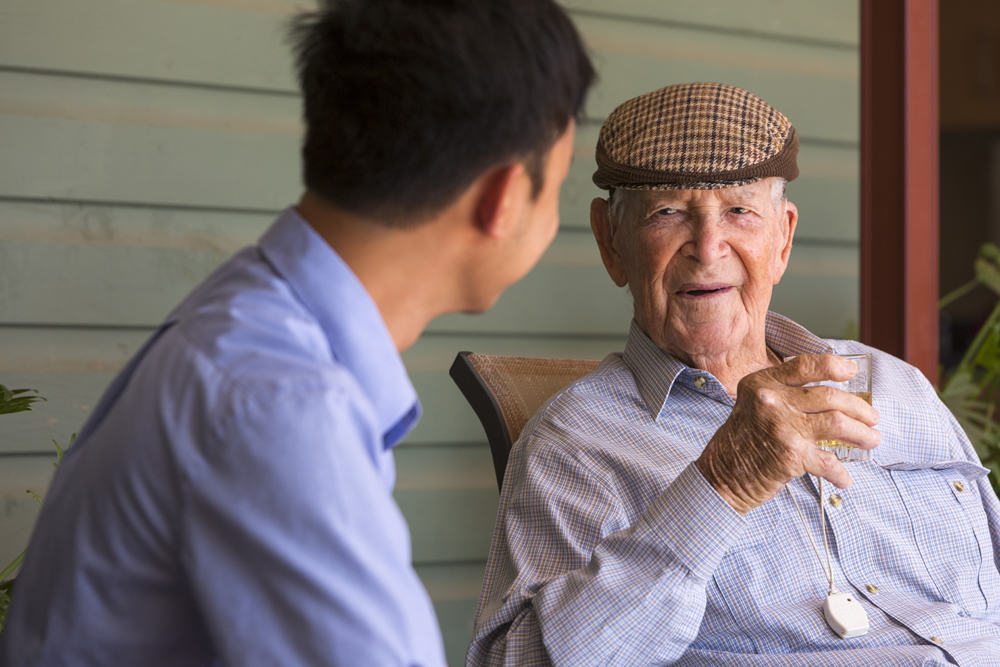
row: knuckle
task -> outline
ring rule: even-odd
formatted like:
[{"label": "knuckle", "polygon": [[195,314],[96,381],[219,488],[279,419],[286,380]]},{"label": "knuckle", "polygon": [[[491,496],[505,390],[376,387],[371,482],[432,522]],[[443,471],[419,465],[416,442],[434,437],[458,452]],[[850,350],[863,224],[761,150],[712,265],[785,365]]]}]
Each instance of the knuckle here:
[{"label": "knuckle", "polygon": [[836,371],[838,361],[838,357],[831,354],[823,354],[818,356],[818,370],[821,370],[825,374],[829,375]]},{"label": "knuckle", "polygon": [[828,474],[833,472],[836,468],[838,464],[838,460],[834,454],[830,452],[821,450],[817,450],[817,459],[819,470],[822,474]]},{"label": "knuckle", "polygon": [[776,406],[778,403],[778,395],[774,390],[768,387],[760,386],[754,388],[753,392],[757,402],[765,406],[770,407]]},{"label": "knuckle", "polygon": [[850,425],[850,420],[847,416],[840,412],[833,412],[830,417],[830,426],[837,431],[840,432],[846,431]]},{"label": "knuckle", "polygon": [[814,372],[824,367],[825,363],[825,358],[829,355],[821,354],[810,354],[802,356],[808,365],[808,370]]},{"label": "knuckle", "polygon": [[824,450],[820,452],[822,464],[827,471],[831,470],[835,468],[838,464],[838,460],[836,455],[832,452]]}]

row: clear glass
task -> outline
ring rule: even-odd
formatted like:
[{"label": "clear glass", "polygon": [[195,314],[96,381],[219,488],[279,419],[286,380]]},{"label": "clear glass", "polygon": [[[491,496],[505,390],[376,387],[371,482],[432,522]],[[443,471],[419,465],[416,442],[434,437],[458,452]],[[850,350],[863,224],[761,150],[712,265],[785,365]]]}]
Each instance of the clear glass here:
[{"label": "clear glass", "polygon": [[[858,367],[858,371],[851,379],[841,382],[827,381],[812,384],[831,386],[859,396],[870,404],[872,403],[872,387],[871,354],[851,354],[837,355],[854,361]],[[833,452],[843,462],[869,461],[871,457],[871,450],[859,448],[852,444],[838,440],[822,440],[817,442],[817,446]]]}]

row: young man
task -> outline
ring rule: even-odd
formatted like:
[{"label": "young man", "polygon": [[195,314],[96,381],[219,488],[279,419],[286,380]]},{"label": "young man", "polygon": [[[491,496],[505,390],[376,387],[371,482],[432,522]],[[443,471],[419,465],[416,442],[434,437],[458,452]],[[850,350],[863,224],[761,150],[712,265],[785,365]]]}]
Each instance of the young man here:
[{"label": "young man", "polygon": [[431,604],[410,564],[409,534],[391,495],[394,473],[391,451],[419,417],[419,405],[399,355],[439,313],[485,310],[536,262],[557,231],[559,189],[569,167],[576,116],[594,72],[565,13],[552,1],[343,0],[299,19],[293,31],[307,127],[303,156],[306,191],[298,205],[283,212],[258,243],[230,259],[181,303],[111,385],[58,470],[33,535],[0,648],[2,665],[441,665],[445,659]]}]

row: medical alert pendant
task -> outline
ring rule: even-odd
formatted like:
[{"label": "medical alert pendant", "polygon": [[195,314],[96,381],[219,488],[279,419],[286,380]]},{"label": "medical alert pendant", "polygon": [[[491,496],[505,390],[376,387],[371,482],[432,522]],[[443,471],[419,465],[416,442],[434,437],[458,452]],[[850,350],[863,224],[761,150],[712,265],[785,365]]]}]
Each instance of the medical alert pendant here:
[{"label": "medical alert pendant", "polygon": [[869,623],[866,611],[858,600],[851,594],[838,591],[834,584],[833,572],[829,542],[826,535],[825,514],[823,499],[823,479],[820,477],[818,498],[820,513],[820,529],[822,533],[826,560],[825,566],[816,543],[808,529],[808,524],[790,487],[786,484],[786,490],[806,531],[810,543],[827,580],[829,593],[823,605],[823,615],[830,628],[844,640],[865,635],[869,629]]},{"label": "medical alert pendant", "polygon": [[869,629],[869,623],[866,611],[855,597],[849,593],[839,592],[833,592],[827,597],[823,607],[823,613],[826,621],[832,630],[843,639],[848,639],[865,635]]}]

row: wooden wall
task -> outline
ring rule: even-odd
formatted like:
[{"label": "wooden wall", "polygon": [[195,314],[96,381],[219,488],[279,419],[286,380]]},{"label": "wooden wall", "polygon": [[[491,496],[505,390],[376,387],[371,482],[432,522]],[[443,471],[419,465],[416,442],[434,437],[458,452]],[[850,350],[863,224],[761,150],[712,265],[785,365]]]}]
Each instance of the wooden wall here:
[{"label": "wooden wall", "polygon": [[[254,240],[278,211],[298,198],[299,103],[283,33],[284,20],[303,3],[284,0],[2,0],[0,18],[0,384],[38,388],[49,400],[29,414],[0,417],[0,564],[23,548],[38,508],[25,489],[43,491],[51,472],[52,438],[64,442],[80,425],[108,381],[177,300],[235,250]],[[858,13],[852,0],[565,0],[595,59],[600,77],[577,138],[576,159],[562,198],[562,230],[539,266],[487,315],[442,317],[405,357],[425,407],[425,420],[398,450],[398,500],[411,525],[415,563],[436,604],[452,664],[462,662],[498,497],[482,430],[445,372],[459,349],[545,356],[599,357],[621,346],[629,321],[630,301],[605,275],[588,228],[593,147],[601,120],[623,99],[672,82],[715,79],[749,87],[789,115],[802,134],[801,178],[788,189],[802,215],[790,270],[775,296],[775,308],[832,337],[856,329],[858,278]]]}]

